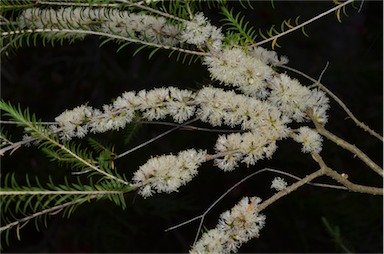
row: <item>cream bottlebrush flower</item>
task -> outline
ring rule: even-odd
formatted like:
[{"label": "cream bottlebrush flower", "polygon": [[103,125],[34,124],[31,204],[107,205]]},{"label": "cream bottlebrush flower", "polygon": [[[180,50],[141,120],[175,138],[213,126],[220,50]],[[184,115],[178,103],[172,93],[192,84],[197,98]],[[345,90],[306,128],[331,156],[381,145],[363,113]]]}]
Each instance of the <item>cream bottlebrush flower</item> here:
[{"label": "cream bottlebrush flower", "polygon": [[166,19],[162,17],[156,17],[148,15],[140,14],[130,14],[130,17],[138,16],[142,18],[141,23],[140,29],[136,28],[135,30],[136,34],[140,34],[139,38],[143,40],[148,41],[159,44],[166,45],[173,45],[177,44],[180,40],[180,32],[179,28],[175,25],[167,23]]},{"label": "cream bottlebrush flower", "polygon": [[312,108],[317,118],[322,122],[327,122],[327,117],[326,112],[329,107],[329,100],[322,91],[315,90],[310,90],[309,88],[302,86],[298,80],[292,79],[287,74],[279,74],[272,80],[270,85],[271,91],[267,101],[269,101],[283,112],[290,118],[298,122],[303,122],[308,118],[306,110]]},{"label": "cream bottlebrush flower", "polygon": [[148,91],[142,90],[137,94],[138,102],[138,109],[143,112],[143,117],[149,120],[160,119],[164,118],[167,115],[168,111],[165,104],[169,99],[169,90],[165,88],[159,88]]},{"label": "cream bottlebrush flower", "polygon": [[329,99],[324,92],[317,89],[315,89],[311,91],[312,93],[310,98],[309,99],[308,103],[312,109],[313,110],[312,114],[315,119],[320,123],[325,124],[328,120],[327,110],[329,109]]},{"label": "cream bottlebrush flower", "polygon": [[248,53],[249,55],[257,58],[266,64],[276,66],[286,64],[288,63],[288,58],[284,56],[280,56],[280,58],[275,51],[270,51],[261,47],[255,47],[248,51]]},{"label": "cream bottlebrush flower", "polygon": [[272,182],[271,188],[277,190],[275,191],[280,191],[285,190],[287,186],[287,182],[285,182],[285,180],[283,178],[279,177],[275,177]]},{"label": "cream bottlebrush flower", "polygon": [[68,7],[56,9],[46,9],[32,8],[24,10],[20,16],[18,22],[21,27],[41,29],[55,29],[80,30],[73,32],[55,32],[52,36],[60,35],[67,37],[83,37],[87,34],[79,32],[82,30],[94,31],[117,35],[125,37],[137,38],[141,40],[168,46],[177,44],[180,40],[180,29],[175,25],[169,24],[165,18],[161,17],[156,17],[144,14],[131,13],[127,11],[122,11],[114,9],[100,8],[79,8]]},{"label": "cream bottlebrush flower", "polygon": [[320,153],[322,149],[322,142],[323,140],[321,135],[316,131],[305,126],[306,127],[300,127],[297,135],[296,135],[292,138],[297,142],[302,143],[302,152],[307,153]]},{"label": "cream bottlebrush flower", "polygon": [[237,87],[247,95],[257,96],[260,92],[266,88],[266,84],[265,80],[271,78],[273,73],[273,69],[259,59],[245,53],[243,49],[237,48],[226,48],[221,51],[204,58],[204,64],[208,66],[211,78],[218,80],[225,84],[225,85]]},{"label": "cream bottlebrush flower", "polygon": [[180,40],[180,29],[175,25],[168,23],[166,19],[162,17],[155,17],[150,15],[142,14],[130,13],[126,11],[112,10],[113,11],[101,9],[100,17],[95,17],[96,20],[100,20],[104,17],[108,17],[105,21],[103,21],[100,28],[101,32],[117,34],[120,36],[131,37],[136,37],[141,40],[155,43],[163,45],[176,45]]},{"label": "cream bottlebrush flower", "polygon": [[[39,29],[52,29],[83,30],[84,27],[88,27],[93,22],[92,18],[96,16],[95,11],[88,8],[68,8],[50,9],[30,8],[23,11],[20,15],[18,19],[18,24],[22,27],[26,28]],[[85,37],[85,34],[64,32],[56,32],[49,36],[63,36],[67,38],[77,36],[75,37],[81,38]]]},{"label": "cream bottlebrush flower", "polygon": [[225,154],[222,158],[216,159],[214,164],[225,171],[232,171],[238,166],[238,162],[242,162],[247,164],[247,166],[256,164],[255,163],[259,160],[266,158],[271,158],[273,154],[277,149],[276,140],[269,138],[258,133],[249,132],[247,133],[234,133],[227,136],[223,135],[219,137],[216,143],[215,148],[217,154],[221,153]]},{"label": "cream bottlebrush flower", "polygon": [[193,116],[195,112],[196,103],[194,100],[195,94],[187,90],[183,90],[173,87],[167,88],[157,88],[149,91],[143,90],[137,93],[133,92],[125,92],[120,96],[110,105],[104,105],[103,110],[93,109],[91,107],[81,106],[71,110],[67,110],[55,119],[62,128],[62,135],[64,138],[83,137],[87,134],[88,130],[93,133],[100,133],[112,130],[118,130],[125,127],[127,123],[131,123],[136,111],[141,111],[143,117],[149,120],[161,119],[168,115],[172,116],[176,122],[181,123]]},{"label": "cream bottlebrush flower", "polygon": [[247,166],[251,165],[255,165],[255,163],[259,160],[266,158],[270,159],[274,153],[277,149],[276,140],[270,138],[266,136],[263,136],[256,132],[254,133],[249,132],[242,134],[242,141],[240,149],[244,157],[242,161],[247,164]]},{"label": "cream bottlebrush flower", "polygon": [[224,153],[225,155],[221,158],[217,159],[216,158],[214,162],[216,166],[225,171],[231,171],[235,169],[238,165],[238,163],[243,157],[243,155],[240,151],[241,144],[242,142],[241,134],[231,134],[226,136],[224,135],[219,136],[215,146],[215,150],[219,153]]},{"label": "cream bottlebrush flower", "polygon": [[[196,102],[199,106],[197,113],[198,117],[204,122],[209,122],[213,126],[218,126],[222,125],[225,112],[225,107],[230,107],[230,101],[228,101],[231,97],[236,95],[232,92],[226,92],[220,89],[215,88],[211,87],[205,87],[199,91],[196,97]],[[233,124],[230,126],[234,126],[241,123],[240,119],[237,119],[235,115],[232,120]],[[236,107],[235,105],[232,106]]]},{"label": "cream bottlebrush flower", "polygon": [[208,122],[213,126],[221,126],[223,123],[233,127],[240,124],[243,130],[251,130],[259,133],[259,135],[264,135],[276,139],[286,137],[289,129],[286,125],[290,122],[276,107],[266,102],[261,101],[255,98],[245,96],[241,94],[237,94],[232,91],[225,91],[219,88],[205,87],[199,91],[196,97],[196,102],[199,106],[197,111],[197,115],[203,122]]},{"label": "cream bottlebrush flower", "polygon": [[125,92],[114,101],[112,105],[103,105],[103,112],[99,110],[95,110],[92,119],[89,120],[89,126],[92,133],[102,133],[111,130],[118,130],[121,128],[125,128],[126,124],[131,122],[134,116],[137,105],[137,98],[134,92]]},{"label": "cream bottlebrush flower", "polygon": [[225,249],[228,238],[229,237],[227,232],[216,228],[210,230],[202,235],[199,241],[195,243],[189,253],[192,254],[204,254],[206,253],[219,254],[230,253]]},{"label": "cream bottlebrush flower", "polygon": [[193,149],[190,149],[185,151],[179,152],[178,156],[172,155],[166,155],[153,158],[150,159],[135,172],[133,178],[133,186],[139,187],[139,193],[144,197],[149,197],[155,192],[159,193],[164,192],[169,193],[174,191],[178,191],[178,188],[192,180],[193,177],[198,173],[197,169],[202,163],[206,161],[206,151],[201,150],[197,151]]},{"label": "cream bottlebrush flower", "polygon": [[220,51],[222,48],[222,42],[224,38],[224,36],[222,33],[221,28],[217,28],[213,26],[212,27],[211,34],[207,41],[210,46],[210,48],[214,50],[216,53],[216,51]]},{"label": "cream bottlebrush flower", "polygon": [[170,97],[170,98],[167,104],[167,107],[169,115],[171,115],[176,122],[181,123],[187,120],[194,115],[196,106],[195,108],[194,102],[195,96],[191,91],[185,90],[181,90],[177,88],[171,87],[169,87]]},{"label": "cream bottlebrush flower", "polygon": [[264,227],[265,221],[265,216],[257,213],[257,205],[261,202],[261,199],[256,197],[245,197],[235,206],[232,209],[221,214],[219,222],[216,228],[209,231],[203,234],[199,241],[195,243],[190,251],[191,254],[210,253],[236,253],[242,244],[253,238],[259,237],[259,231]]},{"label": "cream bottlebrush flower", "polygon": [[88,120],[93,117],[94,111],[91,107],[83,105],[77,107],[72,110],[67,110],[55,118],[55,120],[62,129],[61,136],[65,139],[70,139],[75,136],[82,138],[87,134],[88,130]]},{"label": "cream bottlebrush flower", "polygon": [[172,86],[167,88],[158,88],[148,91],[143,90],[138,93],[135,100],[136,105],[137,109],[143,112],[143,117],[149,120],[159,119],[163,118],[167,115],[171,115],[177,123],[181,123],[193,116],[195,111],[194,101],[194,95],[191,91],[185,90],[181,90]]},{"label": "cream bottlebrush flower", "polygon": [[116,108],[116,102],[115,105],[103,105],[103,112],[99,111],[95,111],[94,115],[90,121],[89,125],[92,133],[100,133],[105,132],[111,130],[117,130],[125,128],[126,124],[131,122],[134,116],[134,111],[130,108]]},{"label": "cream bottlebrush flower", "polygon": [[205,43],[209,43],[216,51],[221,49],[222,40],[224,37],[221,32],[221,30],[214,26],[210,24],[206,18],[203,13],[198,13],[193,17],[192,21],[185,22],[185,27],[180,36],[181,40],[191,44],[197,45],[199,47],[204,46]]},{"label": "cream bottlebrush flower", "polygon": [[117,97],[115,101],[113,103],[113,107],[117,110],[135,110],[138,105],[139,102],[135,92],[124,92],[122,95],[122,96]]}]

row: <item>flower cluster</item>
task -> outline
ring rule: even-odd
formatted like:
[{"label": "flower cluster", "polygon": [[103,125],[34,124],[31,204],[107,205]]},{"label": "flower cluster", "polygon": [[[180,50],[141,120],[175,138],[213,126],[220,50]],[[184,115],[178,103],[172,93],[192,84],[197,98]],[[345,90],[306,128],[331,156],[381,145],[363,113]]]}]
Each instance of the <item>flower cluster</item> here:
[{"label": "flower cluster", "polygon": [[181,90],[172,86],[167,88],[159,88],[148,91],[144,90],[140,91],[135,97],[131,96],[129,101],[135,105],[137,110],[143,111],[143,117],[149,120],[160,119],[164,118],[167,114],[171,115],[176,122],[181,123],[193,116],[195,111],[195,105],[194,107],[193,102],[195,95],[191,91],[185,90]]},{"label": "flower cluster", "polygon": [[302,152],[307,153],[320,153],[322,149],[322,142],[323,140],[321,135],[316,131],[305,126],[304,127],[300,127],[298,131],[298,134],[293,137],[293,139],[297,142],[302,143]]},{"label": "flower cluster", "polygon": [[220,136],[216,142],[215,149],[218,154],[223,154],[222,158],[215,159],[215,164],[221,169],[225,171],[232,171],[237,167],[239,162],[247,163],[245,164],[249,165],[253,165],[259,160],[266,158],[270,158],[277,149],[276,140],[270,138],[264,135],[259,134],[254,132],[249,132],[245,133],[234,133],[226,136],[224,135]]},{"label": "flower cluster", "polygon": [[181,41],[179,28],[175,25],[171,24],[163,17],[156,17],[149,15],[132,13],[115,9],[99,8],[79,8],[65,7],[67,8],[50,9],[31,8],[24,10],[20,17],[18,22],[20,26],[35,29],[52,29],[67,30],[56,34],[62,34],[67,37],[75,36],[84,37],[86,33],[82,33],[78,31],[75,33],[69,33],[69,31],[79,30],[84,31],[94,31],[117,35],[124,37],[136,38],[143,41],[151,42],[162,45],[175,45]]},{"label": "flower cluster", "polygon": [[273,69],[257,57],[247,54],[243,49],[234,47],[235,48],[226,48],[219,52],[205,57],[204,64],[208,66],[211,78],[219,81],[227,85],[236,87],[244,93],[248,95],[257,96],[264,94],[267,84],[264,80],[270,79],[274,73]]},{"label": "flower cluster", "polygon": [[178,188],[192,180],[198,173],[197,169],[202,163],[206,161],[206,151],[197,151],[193,149],[179,152],[177,156],[173,155],[167,155],[151,158],[134,173],[133,179],[133,186],[134,186],[139,188],[139,193],[144,197],[149,197],[155,192],[159,193],[163,192],[170,193],[178,190]]},{"label": "flower cluster", "polygon": [[116,99],[112,105],[103,105],[103,111],[98,109],[94,109],[89,106],[80,106],[72,110],[67,110],[54,119],[62,129],[61,135],[65,139],[69,139],[75,136],[81,138],[85,136],[88,132],[95,133],[100,133],[112,130],[118,130],[125,127],[127,123],[130,123],[135,115],[135,111],[141,111],[143,119],[154,120],[164,118],[167,114],[172,116],[175,121],[180,123],[190,118],[195,112],[195,107],[193,103],[195,95],[190,91],[171,87],[167,88],[157,88],[149,91],[143,90],[137,93],[133,92],[126,92]]},{"label": "flower cluster", "polygon": [[190,251],[191,254],[210,253],[232,253],[237,252],[241,245],[251,239],[259,236],[259,232],[263,227],[265,223],[265,216],[257,213],[257,206],[261,201],[261,199],[256,197],[248,198],[250,197],[245,197],[235,206],[232,209],[221,214],[219,222],[216,228],[209,231],[203,234],[199,241],[195,243]]},{"label": "flower cluster", "polygon": [[222,46],[222,41],[224,37],[222,34],[220,29],[210,24],[207,20],[203,13],[198,13],[193,17],[192,21],[185,22],[185,28],[181,33],[181,39],[189,44],[193,44],[199,47],[203,46],[207,43],[216,51],[220,50]]},{"label": "flower cluster", "polygon": [[205,87],[199,91],[196,97],[196,102],[199,106],[197,111],[197,115],[202,121],[210,123],[213,126],[218,126],[225,124],[233,127],[240,124],[243,130],[252,130],[260,134],[276,139],[287,136],[288,128],[286,125],[291,121],[281,113],[278,108],[266,102],[240,94],[237,94],[232,91],[225,91],[219,88]]},{"label": "flower cluster", "polygon": [[312,109],[316,118],[323,123],[327,122],[327,111],[329,107],[329,100],[322,91],[316,90],[310,90],[309,88],[302,86],[298,80],[290,78],[287,74],[279,74],[274,77],[274,79],[270,81],[270,85],[271,91],[268,100],[270,102],[282,111],[290,118],[298,122],[302,122],[307,119],[307,109]]},{"label": "flower cluster", "polygon": [[86,122],[91,118],[95,111],[89,106],[81,105],[71,110],[67,110],[54,119],[58,122],[62,129],[62,133],[65,137],[69,138],[75,136],[81,138],[85,136],[88,132],[88,125],[83,123]]},{"label": "flower cluster", "polygon": [[300,84],[298,80],[292,79],[287,74],[279,74],[274,71],[270,65],[279,65],[284,64],[288,61],[285,57],[279,58],[275,52],[266,50],[259,47],[254,48],[246,52],[240,48],[232,47],[234,48],[226,48],[218,52],[216,52],[204,58],[204,64],[208,66],[211,78],[220,81],[226,85],[236,87],[245,94],[254,97],[266,100],[275,106],[289,118],[298,122],[302,122],[308,119],[306,110],[313,109],[313,115],[320,123],[327,123],[327,111],[329,108],[329,100],[322,91],[316,89],[312,90]]},{"label": "flower cluster", "polygon": [[279,191],[285,190],[288,184],[287,183],[283,178],[279,177],[275,177],[272,182],[271,188],[276,190]]}]

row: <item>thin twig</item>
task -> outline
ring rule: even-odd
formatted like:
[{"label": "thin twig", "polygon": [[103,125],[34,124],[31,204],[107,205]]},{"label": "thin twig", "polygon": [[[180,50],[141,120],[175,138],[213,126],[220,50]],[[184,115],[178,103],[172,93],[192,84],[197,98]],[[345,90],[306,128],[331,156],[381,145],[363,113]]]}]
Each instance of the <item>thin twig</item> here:
[{"label": "thin twig", "polygon": [[329,65],[329,61],[327,61],[326,65],[319,76],[319,77],[316,83],[321,83],[321,80],[323,76]]},{"label": "thin twig", "polygon": [[193,122],[199,120],[196,118],[179,125],[178,125],[175,127],[158,135],[155,137],[145,142],[144,142],[137,146],[123,153],[119,154],[116,158],[117,159],[121,158],[143,147],[153,142],[178,129]]},{"label": "thin twig", "polygon": [[364,0],[362,0],[359,7],[358,12],[359,14],[361,12],[364,2]]},{"label": "thin twig", "polygon": [[347,114],[355,123],[356,125],[369,133],[373,136],[377,138],[381,141],[384,142],[384,141],[383,137],[370,128],[362,122],[358,120],[343,102],[333,93],[322,84],[320,83],[316,80],[302,72],[293,68],[283,65],[282,65],[278,67],[280,67],[291,71],[301,75],[309,80],[310,80],[321,89],[326,92],[329,96],[335,100]]},{"label": "thin twig", "polygon": [[309,20],[286,31],[269,38],[257,43],[251,45],[251,47],[259,46],[268,42],[276,39],[290,33],[303,27],[306,25],[311,23],[318,19],[322,18],[322,17],[327,15],[332,12],[341,8],[355,1],[356,0],[349,0],[345,2],[341,4],[340,4],[333,8],[320,14]]},{"label": "thin twig", "polygon": [[[232,133],[235,132],[245,132],[244,130],[224,129],[218,129],[206,128],[198,127],[191,125],[186,125],[182,127],[180,127],[180,130],[196,131],[215,132],[221,133],[228,132]],[[145,121],[139,120],[141,121],[134,121],[134,122],[142,124],[149,124],[160,125],[175,126],[179,126],[180,124],[168,122],[156,121]]]},{"label": "thin twig", "polygon": [[[344,190],[348,190],[348,188],[343,186],[335,185],[320,183],[315,183],[309,182],[306,184],[310,185],[320,187],[336,189]],[[269,168],[268,167],[268,171],[273,172],[287,176],[288,176],[290,177],[299,181],[303,179],[294,175],[280,170],[277,170]]]}]

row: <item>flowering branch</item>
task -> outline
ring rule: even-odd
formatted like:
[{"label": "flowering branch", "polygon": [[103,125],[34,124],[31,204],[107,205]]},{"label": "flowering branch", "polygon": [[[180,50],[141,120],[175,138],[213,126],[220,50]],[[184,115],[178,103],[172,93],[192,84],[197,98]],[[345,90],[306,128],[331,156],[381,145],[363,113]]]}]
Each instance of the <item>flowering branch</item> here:
[{"label": "flowering branch", "polygon": [[[61,7],[58,1],[37,1],[11,14],[1,28],[3,51],[11,46],[20,47],[42,37],[43,44],[68,39],[72,41],[91,35],[106,39],[101,44],[111,41],[122,43],[119,50],[130,43],[140,45],[139,50],[146,47],[153,47],[152,56],[159,48],[194,56],[207,68],[212,81],[209,86],[201,87],[198,91],[184,90],[174,87],[165,87],[146,90],[125,92],[111,103],[98,109],[85,104],[63,112],[47,125],[39,121],[26,110],[17,109],[4,101],[0,101],[0,109],[16,121],[0,121],[9,124],[20,123],[27,135],[25,140],[13,143],[5,135],[1,135],[3,143],[0,155],[33,141],[40,142],[40,148],[55,160],[70,164],[72,169],[81,169],[71,174],[86,174],[112,180],[88,186],[81,183],[70,185],[65,178],[65,185],[48,184],[49,190],[40,186],[32,188],[27,177],[27,187],[20,187],[12,176],[5,179],[6,187],[0,190],[0,196],[6,200],[6,206],[0,208],[12,214],[6,218],[8,224],[0,228],[0,232],[17,225],[17,233],[21,225],[34,218],[55,214],[63,210],[69,213],[76,206],[88,200],[107,197],[124,208],[124,193],[134,191],[146,198],[158,193],[176,192],[198,175],[200,166],[207,161],[213,161],[213,165],[226,172],[235,170],[242,163],[249,167],[264,159],[270,159],[284,139],[291,138],[302,145],[301,152],[310,154],[319,165],[319,169],[303,178],[284,172],[267,168],[254,172],[234,185],[216,200],[200,215],[166,230],[171,230],[196,220],[200,221],[191,253],[223,253],[236,252],[242,244],[258,236],[265,223],[265,216],[259,213],[281,198],[297,190],[306,184],[375,195],[383,195],[382,188],[351,183],[345,174],[340,174],[326,165],[320,154],[324,137],[356,155],[374,171],[383,177],[383,170],[358,148],[333,134],[324,127],[328,120],[329,101],[326,92],[336,101],[359,126],[381,140],[381,136],[356,119],[343,102],[320,83],[324,70],[317,81],[302,73],[287,66],[288,59],[258,46],[270,41],[275,45],[277,39],[305,26],[336,10],[338,20],[341,9],[354,1],[336,2],[337,6],[295,27],[288,22],[283,23],[289,30],[247,47],[253,39],[254,31],[240,14],[234,15],[223,6],[226,25],[234,25],[222,32],[223,28],[214,26],[194,2],[171,2],[169,7],[157,5],[150,1],[115,0],[111,3],[102,1],[92,3],[65,1]],[[204,130],[208,129],[189,125],[197,120],[214,127],[226,126],[232,129],[217,137],[215,144],[205,150],[193,147],[173,154],[153,155],[133,173],[130,180],[118,174],[114,161],[121,158],[178,129]],[[206,215],[231,191],[245,181],[262,172],[271,172],[285,175],[297,181],[290,185],[281,177],[275,177],[270,187],[279,191],[263,202],[257,197],[244,197],[231,209],[221,214],[216,228],[207,231],[198,239]],[[90,146],[100,154],[95,158],[91,152],[75,144],[87,135],[122,130],[134,122],[165,124],[173,128],[122,153],[115,153],[114,146],[100,144],[94,139]],[[300,81],[276,70],[280,67],[293,71],[314,82],[315,86],[303,86]],[[29,207],[33,213],[15,222],[11,209],[18,213],[24,203],[24,211]],[[328,176],[342,185],[312,183],[319,176]],[[160,122],[164,118],[175,123]],[[316,128],[310,128],[311,120]],[[215,87],[219,83],[225,87]]]}]

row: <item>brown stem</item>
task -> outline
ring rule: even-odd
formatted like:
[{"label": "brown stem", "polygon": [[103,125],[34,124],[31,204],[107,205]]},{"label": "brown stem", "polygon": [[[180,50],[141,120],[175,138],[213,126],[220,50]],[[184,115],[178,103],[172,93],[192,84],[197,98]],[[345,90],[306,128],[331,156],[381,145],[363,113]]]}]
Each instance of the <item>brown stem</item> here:
[{"label": "brown stem", "polygon": [[315,179],[316,178],[321,176],[324,175],[324,171],[321,167],[320,169],[309,175],[289,186],[284,190],[277,193],[259,205],[257,209],[259,213],[260,212],[279,199],[290,193],[303,185],[308,183]]},{"label": "brown stem", "polygon": [[284,190],[277,193],[259,205],[257,209],[259,213],[260,212],[279,199],[290,193],[294,191],[303,185],[308,183],[320,176],[325,175],[329,176],[348,188],[349,191],[369,194],[378,195],[383,195],[383,189],[381,188],[361,185],[352,183],[345,177],[327,166],[319,154],[312,154],[313,159],[320,165],[320,169],[300,180],[289,186]]},{"label": "brown stem", "polygon": [[325,127],[318,122],[313,117],[312,112],[308,112],[309,115],[312,119],[318,132],[325,137],[341,147],[349,151],[354,154],[370,167],[373,170],[380,175],[383,176],[383,169],[380,167],[374,162],[365,154],[359,149],[354,145],[351,144],[337,136],[325,129]]},{"label": "brown stem", "polygon": [[383,188],[374,187],[361,185],[350,182],[346,177],[340,174],[326,165],[322,158],[319,154],[312,154],[313,159],[317,162],[318,162],[321,167],[324,171],[325,175],[329,176],[341,184],[348,188],[349,191],[355,192],[371,194],[376,195],[383,195]]}]

